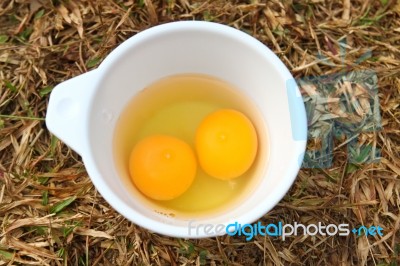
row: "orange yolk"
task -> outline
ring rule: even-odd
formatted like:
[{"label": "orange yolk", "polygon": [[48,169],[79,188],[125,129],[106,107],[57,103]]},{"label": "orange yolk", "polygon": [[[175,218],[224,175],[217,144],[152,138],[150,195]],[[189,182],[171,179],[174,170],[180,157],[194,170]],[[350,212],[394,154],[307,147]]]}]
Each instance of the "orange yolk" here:
[{"label": "orange yolk", "polygon": [[226,180],[238,177],[246,172],[250,168],[254,161],[256,156],[258,144],[257,134],[255,128],[249,119],[243,113],[230,109],[221,109],[208,115],[201,123],[196,132],[195,141],[195,145],[200,166],[209,175],[219,179]]},{"label": "orange yolk", "polygon": [[171,200],[183,194],[190,186],[193,182],[196,173],[197,165],[195,154],[189,145],[185,142],[174,137],[163,135],[153,135],[142,140],[136,144],[132,151],[129,161],[129,170],[132,180],[136,186],[142,193],[150,198],[157,200]]}]

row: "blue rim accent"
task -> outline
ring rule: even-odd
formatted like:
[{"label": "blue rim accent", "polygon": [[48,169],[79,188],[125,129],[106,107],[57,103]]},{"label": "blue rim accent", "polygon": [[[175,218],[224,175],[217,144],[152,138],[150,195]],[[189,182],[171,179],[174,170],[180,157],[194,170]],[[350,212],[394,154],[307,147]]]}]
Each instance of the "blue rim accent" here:
[{"label": "blue rim accent", "polygon": [[293,79],[289,79],[286,83],[287,94],[289,107],[290,116],[292,132],[292,138],[297,141],[303,141],[307,140],[307,122],[303,100],[301,96],[297,96],[296,93],[298,90],[297,82]]}]

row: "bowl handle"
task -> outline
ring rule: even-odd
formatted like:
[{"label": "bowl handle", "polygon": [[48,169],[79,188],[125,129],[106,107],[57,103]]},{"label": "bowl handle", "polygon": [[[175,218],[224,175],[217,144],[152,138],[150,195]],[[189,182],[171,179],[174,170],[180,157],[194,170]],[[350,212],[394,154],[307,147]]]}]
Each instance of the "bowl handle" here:
[{"label": "bowl handle", "polygon": [[88,140],[87,135],[89,107],[89,103],[95,90],[98,70],[98,69],[85,73],[63,82],[56,86],[51,93],[46,116],[46,125],[49,131],[75,151],[82,156],[87,147]]}]

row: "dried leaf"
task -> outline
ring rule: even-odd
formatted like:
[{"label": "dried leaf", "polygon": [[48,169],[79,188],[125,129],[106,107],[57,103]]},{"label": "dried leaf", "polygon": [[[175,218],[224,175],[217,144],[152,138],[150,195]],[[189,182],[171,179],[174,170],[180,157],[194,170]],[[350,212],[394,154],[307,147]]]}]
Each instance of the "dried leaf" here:
[{"label": "dried leaf", "polygon": [[366,265],[366,260],[368,256],[369,250],[369,246],[368,241],[366,236],[362,236],[358,238],[357,243],[357,252],[359,260],[359,265]]},{"label": "dried leaf", "polygon": [[101,231],[99,231],[91,229],[81,228],[77,227],[74,231],[74,233],[79,234],[77,235],[82,235],[94,237],[97,237],[110,239],[114,239],[114,237],[105,232]]},{"label": "dried leaf", "polygon": [[72,22],[71,18],[70,18],[68,9],[63,5],[61,3],[57,8],[58,12],[60,13],[62,17],[67,23],[71,24]]},{"label": "dried leaf", "polygon": [[12,237],[8,239],[8,244],[10,248],[16,249],[27,253],[36,255],[40,257],[43,257],[55,260],[56,260],[60,259],[54,254],[50,251],[44,248],[39,247],[35,247],[19,240],[13,237]]},{"label": "dried leaf", "polygon": [[70,17],[72,21],[76,26],[78,31],[78,33],[81,39],[83,38],[83,22],[81,13],[79,9],[78,5],[74,4],[74,2],[70,2],[70,4],[72,8],[72,12],[70,15]]}]

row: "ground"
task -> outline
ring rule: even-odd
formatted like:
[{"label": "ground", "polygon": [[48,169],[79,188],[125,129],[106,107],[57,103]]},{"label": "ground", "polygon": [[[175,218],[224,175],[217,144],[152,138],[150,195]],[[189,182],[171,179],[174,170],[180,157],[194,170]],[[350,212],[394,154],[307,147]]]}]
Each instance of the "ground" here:
[{"label": "ground", "polygon": [[[0,8],[0,265],[396,265],[400,264],[400,107],[400,0],[278,0],[264,1],[120,0],[1,0]],[[89,178],[80,157],[47,131],[44,121],[49,96],[53,87],[63,81],[97,67],[105,56],[124,40],[149,27],[177,20],[206,20],[225,24],[244,31],[261,41],[278,55],[291,71],[302,90],[309,120],[310,136],[305,162],[294,184],[283,200],[271,211],[259,220],[263,223],[318,223],[331,224],[347,223],[352,228],[379,226],[383,229],[383,235],[350,234],[346,236],[301,235],[285,238],[257,236],[249,242],[242,236],[226,236],[196,240],[176,239],[152,233],[129,222],[111,208],[96,191]]]}]

